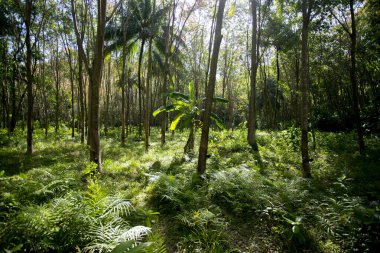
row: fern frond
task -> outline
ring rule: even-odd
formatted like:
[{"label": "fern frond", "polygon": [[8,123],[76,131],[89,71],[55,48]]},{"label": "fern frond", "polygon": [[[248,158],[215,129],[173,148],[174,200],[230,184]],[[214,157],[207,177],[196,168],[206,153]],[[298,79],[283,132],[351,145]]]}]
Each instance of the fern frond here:
[{"label": "fern frond", "polygon": [[99,217],[102,218],[106,217],[111,214],[120,215],[128,215],[133,207],[130,201],[119,198],[106,198],[106,202],[107,201],[111,202],[108,206],[104,213]]},{"label": "fern frond", "polygon": [[128,226],[120,217],[115,217],[112,221],[105,224],[101,223],[97,225],[93,225],[92,229],[90,230],[90,234],[93,239],[93,243],[84,248],[84,251],[89,253],[98,252],[109,252],[123,242],[132,240],[137,242],[142,240],[142,238],[150,233],[151,229],[147,227],[142,226],[138,226],[130,228]]},{"label": "fern frond", "polygon": [[144,226],[135,226],[128,230],[123,233],[120,237],[123,240],[132,240],[139,241],[145,236],[149,234],[151,230],[152,229]]}]

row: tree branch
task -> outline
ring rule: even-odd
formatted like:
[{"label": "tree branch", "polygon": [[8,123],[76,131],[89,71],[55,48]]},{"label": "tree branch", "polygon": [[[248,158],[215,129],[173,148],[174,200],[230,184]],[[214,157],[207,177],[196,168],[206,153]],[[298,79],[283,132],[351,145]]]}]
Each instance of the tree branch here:
[{"label": "tree branch", "polygon": [[335,14],[331,8],[330,10],[329,10],[332,15],[335,19],[341,26],[344,30],[344,31],[348,33],[349,36],[352,36],[352,34],[349,30],[347,26],[343,23],[341,21]]},{"label": "tree branch", "polygon": [[76,13],[74,4],[74,0],[71,0],[71,10],[73,21],[74,26],[74,30],[78,47],[78,51],[82,59],[85,64],[86,69],[88,73],[90,72],[90,68],[89,63],[87,56],[83,47],[83,43],[80,35],[78,29],[77,24]]},{"label": "tree branch", "polygon": [[111,14],[111,15],[106,18],[106,23],[108,23],[112,18],[115,13],[121,4],[123,0],[120,0],[115,6]]}]

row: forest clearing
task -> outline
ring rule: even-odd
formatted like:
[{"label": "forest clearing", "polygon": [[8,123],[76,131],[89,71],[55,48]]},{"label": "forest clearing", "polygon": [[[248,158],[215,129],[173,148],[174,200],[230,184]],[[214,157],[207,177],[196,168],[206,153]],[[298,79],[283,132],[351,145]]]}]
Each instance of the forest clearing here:
[{"label": "forest clearing", "polygon": [[317,252],[328,253],[377,252],[380,246],[380,2],[376,0],[341,0],[327,1],[305,0],[96,0],[0,0],[0,253],[27,252],[138,253],[190,252],[221,253]]}]

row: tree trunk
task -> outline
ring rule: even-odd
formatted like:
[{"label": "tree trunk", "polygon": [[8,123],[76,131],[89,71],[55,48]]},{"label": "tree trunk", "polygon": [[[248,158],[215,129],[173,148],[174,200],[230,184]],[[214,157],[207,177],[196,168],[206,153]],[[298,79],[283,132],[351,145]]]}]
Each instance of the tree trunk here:
[{"label": "tree trunk", "polygon": [[205,93],[208,89],[207,90],[208,81],[208,76],[210,72],[210,64],[212,49],[213,37],[215,29],[215,17],[217,9],[217,2],[219,1],[215,1],[214,11],[213,14],[211,27],[210,31],[210,35],[208,49],[208,55],[207,66],[205,76]]},{"label": "tree trunk", "polygon": [[4,74],[1,76],[2,94],[2,126],[4,129],[7,128],[9,120],[9,115],[8,110],[9,112],[8,99],[8,95],[7,86],[6,84],[7,78],[6,78],[8,70],[7,53],[7,43],[5,40],[1,46],[2,56],[2,63],[4,67],[2,70]]},{"label": "tree trunk", "polygon": [[222,27],[223,20],[223,16],[226,0],[220,0],[218,8],[213,49],[210,67],[210,71],[209,80],[207,85],[207,89],[203,122],[201,139],[199,151],[198,166],[197,170],[200,175],[204,173],[206,169],[206,161],[208,148],[208,144],[210,123],[211,119],[210,118],[212,107],[213,98],[215,89],[216,77],[218,58],[220,46],[222,39],[221,31]]},{"label": "tree trunk", "polygon": [[78,85],[79,93],[80,113],[80,121],[79,119],[80,125],[80,135],[81,143],[84,143],[85,133],[85,107],[84,103],[83,84],[83,61],[80,55],[78,55]]},{"label": "tree trunk", "polygon": [[277,128],[276,126],[277,120],[277,116],[278,106],[277,108],[278,100],[279,89],[280,81],[280,71],[279,54],[279,50],[277,46],[276,49],[276,71],[277,75],[276,82],[276,90],[274,104],[274,111],[273,122],[272,126],[273,128]]},{"label": "tree trunk", "polygon": [[151,101],[151,95],[150,97],[151,89],[151,78],[152,72],[151,74],[152,64],[152,40],[149,41],[148,58],[148,68],[146,80],[146,102],[145,107],[144,128],[145,136],[144,140],[145,148],[145,152],[148,152],[149,148],[149,131],[150,121]]},{"label": "tree trunk", "polygon": [[190,125],[190,131],[188,139],[186,144],[184,148],[184,153],[188,153],[194,150],[194,131],[195,125],[194,127],[194,122],[192,121]]},{"label": "tree trunk", "polygon": [[89,74],[89,99],[88,140],[90,147],[90,161],[91,161],[97,164],[97,171],[101,172],[100,136],[99,129],[99,111],[100,89],[102,77],[102,72],[104,57],[104,38],[106,21],[107,1],[105,0],[99,0],[98,3],[97,29],[94,48],[92,66],[89,66],[89,61],[83,46],[83,40],[78,30],[75,11],[74,0],[71,0],[72,13],[74,28],[78,46],[78,50]]},{"label": "tree trunk", "polygon": [[357,39],[356,26],[356,22],[354,8],[354,0],[350,0],[350,4],[351,26],[352,31],[350,35],[351,43],[350,53],[351,67],[350,77],[351,81],[353,96],[353,103],[354,115],[356,124],[357,132],[357,138],[358,146],[360,154],[363,154],[365,147],[363,136],[363,129],[362,127],[359,103],[359,96],[357,79],[356,74],[356,47]]},{"label": "tree trunk", "polygon": [[233,92],[231,82],[227,82],[227,90],[228,108],[228,123],[227,127],[228,129],[232,129],[233,128],[234,114],[233,116],[234,107],[234,103]]},{"label": "tree trunk", "polygon": [[109,105],[110,101],[111,85],[111,59],[109,59],[108,64],[107,73],[107,77],[105,83],[105,91],[106,95],[105,108],[106,111],[104,117],[104,132],[106,137],[108,133],[109,117]]},{"label": "tree trunk", "polygon": [[247,124],[248,130],[248,134],[247,139],[249,144],[255,152],[258,150],[256,139],[256,120],[257,116],[256,111],[256,80],[258,64],[258,52],[257,47],[258,49],[257,26],[257,4],[256,0],[251,0],[252,8],[252,38],[251,55],[250,88],[249,105],[248,126]]},{"label": "tree trunk", "polygon": [[[125,109],[125,79],[124,77],[125,73],[123,73],[122,72],[121,90],[122,95],[122,99],[121,104],[122,102],[121,109],[121,145],[124,146],[125,144],[125,132],[126,134],[125,127],[126,129],[125,118],[126,114]],[[124,54],[123,57],[123,72],[125,71],[125,63]]]},{"label": "tree trunk", "polygon": [[75,72],[73,65],[71,51],[67,42],[67,40],[65,44],[65,41],[63,37],[62,38],[63,42],[64,40],[65,45],[65,49],[69,65],[70,73],[70,79],[71,97],[71,127],[72,131],[71,135],[73,139],[75,136],[75,119],[74,100],[75,95],[74,88],[74,70]]},{"label": "tree trunk", "polygon": [[58,44],[58,40],[57,38],[56,47],[56,51],[55,68],[55,72],[56,76],[55,76],[56,94],[56,99],[55,118],[55,132],[57,133],[59,130],[59,114],[60,116],[59,110],[60,106],[59,101],[60,82],[59,77],[59,57]]},{"label": "tree trunk", "polygon": [[[168,89],[167,88],[169,81],[169,58],[171,43],[171,35],[170,28],[171,30],[170,22],[171,24],[171,19],[169,18],[167,22],[167,27],[166,25],[167,32],[165,40],[165,53],[164,74],[164,78],[162,86],[162,106],[166,107],[167,101],[166,94]],[[167,114],[162,112],[161,117],[161,145],[163,146],[166,142],[166,136],[167,118]],[[171,5],[173,5],[172,13],[173,23],[174,21],[176,5],[172,0]]]},{"label": "tree trunk", "polygon": [[138,131],[139,139],[141,139],[142,135],[142,90],[141,75],[142,61],[145,42],[145,39],[143,39],[141,43],[138,66],[138,81],[139,99],[139,122]]},{"label": "tree trunk", "polygon": [[302,170],[304,178],[310,178],[311,176],[310,166],[309,159],[308,136],[308,128],[309,106],[309,88],[310,84],[309,65],[308,59],[309,51],[308,45],[309,33],[310,14],[311,10],[311,4],[309,0],[302,0],[302,40],[301,63],[301,74],[300,78],[301,98],[301,134],[301,143],[302,165]]},{"label": "tree trunk", "polygon": [[102,76],[102,70],[104,58],[104,38],[106,19],[106,13],[107,7],[106,0],[99,0],[98,3],[100,5],[98,8],[98,19],[96,40],[94,52],[94,58],[92,66],[90,73],[90,88],[91,92],[89,104],[89,129],[90,155],[90,160],[96,163],[98,166],[97,170],[101,171],[100,139],[99,126],[99,112],[100,88]]},{"label": "tree trunk", "polygon": [[17,116],[16,97],[16,79],[17,71],[16,58],[16,54],[14,54],[13,61],[12,76],[12,80],[10,83],[10,91],[11,109],[11,113],[12,115],[9,124],[9,133],[13,133],[16,127],[17,120]]},{"label": "tree trunk", "polygon": [[33,87],[32,64],[32,59],[31,36],[31,24],[32,4],[32,0],[27,0],[26,3],[25,21],[26,29],[26,35],[25,39],[26,49],[26,63],[27,85],[28,106],[27,115],[27,155],[32,155],[33,151],[33,123],[32,125],[33,117]]},{"label": "tree trunk", "polygon": [[[45,138],[47,138],[48,134],[49,123],[48,106],[46,87],[45,78],[45,62],[46,61],[42,60],[42,93],[43,105],[44,123],[44,130]],[[45,58],[45,34],[43,31],[43,54],[42,54]]]},{"label": "tree trunk", "polygon": [[126,124],[126,120],[125,101],[125,97],[126,77],[126,60],[127,56],[126,47],[126,28],[125,17],[124,13],[123,2],[121,3],[122,15],[122,24],[123,40],[122,61],[122,66],[121,87],[122,96],[121,115],[121,145],[124,146],[125,144],[125,138],[126,130],[125,132]]}]

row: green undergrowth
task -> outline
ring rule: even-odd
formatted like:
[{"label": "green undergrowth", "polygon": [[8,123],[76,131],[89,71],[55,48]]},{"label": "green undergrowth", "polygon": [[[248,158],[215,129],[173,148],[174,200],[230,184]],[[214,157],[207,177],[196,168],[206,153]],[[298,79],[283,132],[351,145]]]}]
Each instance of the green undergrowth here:
[{"label": "green undergrowth", "polygon": [[144,152],[143,141],[138,141],[135,130],[130,133],[124,146],[120,146],[120,129],[109,129],[107,136],[102,136],[102,173],[94,176],[84,177],[86,173],[92,171],[94,165],[88,162],[89,151],[86,145],[81,144],[78,137],[71,138],[69,129],[62,129],[58,134],[50,133],[46,138],[41,130],[36,130],[34,136],[34,153],[32,157],[26,156],[25,133],[19,129],[11,136],[4,130],[0,130],[0,252],[110,252],[117,247],[140,252],[372,252],[379,247],[380,215],[380,189],[379,162],[380,144],[377,136],[366,137],[367,150],[363,156],[356,151],[355,135],[351,133],[316,133],[316,143],[310,143],[311,164],[313,179],[303,179],[300,166],[299,133],[296,128],[275,132],[257,132],[259,152],[252,152],[246,143],[246,132],[242,130],[211,132],[206,174],[200,177],[196,174],[197,152],[184,155],[183,150],[188,132],[167,133],[167,144],[162,147],[160,143],[159,129],[152,128],[150,152]]}]

